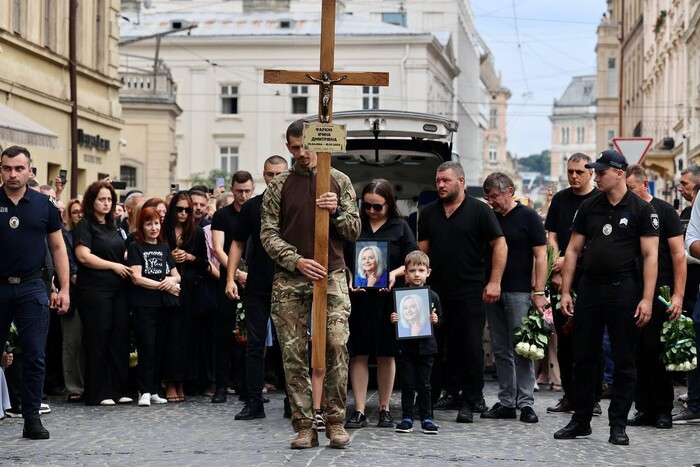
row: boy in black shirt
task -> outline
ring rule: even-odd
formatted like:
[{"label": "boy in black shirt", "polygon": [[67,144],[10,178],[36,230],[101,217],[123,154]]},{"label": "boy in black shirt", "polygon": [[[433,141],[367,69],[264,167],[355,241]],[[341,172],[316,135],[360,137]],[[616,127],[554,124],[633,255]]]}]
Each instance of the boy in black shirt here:
[{"label": "boy in black shirt", "polygon": [[[432,421],[431,392],[431,373],[433,362],[433,357],[437,352],[437,345],[434,335],[424,338],[398,341],[399,351],[398,361],[400,369],[402,392],[401,398],[402,408],[402,420],[396,425],[396,432],[413,432],[414,399],[418,406],[422,431],[427,434],[437,434],[439,427]],[[405,280],[408,287],[424,287],[427,279],[431,271],[429,257],[421,251],[413,251],[406,256],[405,261],[406,274]],[[434,326],[442,315],[439,297],[433,290],[429,291],[431,307],[430,321]],[[391,323],[399,323],[399,314],[395,312],[391,314]],[[415,400],[415,390],[419,394]]]}]

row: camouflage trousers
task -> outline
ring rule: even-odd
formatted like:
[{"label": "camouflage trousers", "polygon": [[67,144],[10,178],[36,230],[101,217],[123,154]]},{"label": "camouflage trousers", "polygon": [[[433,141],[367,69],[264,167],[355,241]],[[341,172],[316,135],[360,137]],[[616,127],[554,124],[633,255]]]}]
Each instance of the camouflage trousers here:
[{"label": "camouflage trousers", "polygon": [[[292,413],[292,422],[295,427],[300,420],[313,419],[313,411],[309,365],[309,338],[313,293],[313,282],[304,276],[292,274],[285,270],[277,270],[273,284],[271,317],[275,326],[281,349],[289,399]],[[350,304],[345,270],[333,270],[328,277],[328,290],[326,350],[326,371],[324,387],[325,397],[325,414],[329,423],[342,423],[345,417],[347,392],[348,364],[349,359],[346,345],[349,337],[348,319],[350,314]]]}]

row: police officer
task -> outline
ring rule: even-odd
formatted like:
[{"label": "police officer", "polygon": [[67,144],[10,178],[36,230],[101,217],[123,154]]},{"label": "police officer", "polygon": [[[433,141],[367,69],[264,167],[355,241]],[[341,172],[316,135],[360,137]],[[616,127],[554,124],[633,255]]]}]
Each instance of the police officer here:
[{"label": "police officer", "polygon": [[[0,244],[5,246],[0,257],[0,342],[4,342],[9,331],[10,322],[14,321],[18,329],[23,362],[22,377],[22,412],[24,419],[23,437],[34,439],[49,439],[49,433],[42,425],[39,416],[45,370],[44,357],[49,321],[49,307],[56,308],[59,314],[64,314],[69,308],[69,266],[67,253],[61,230],[61,218],[57,207],[47,196],[30,189],[26,185],[31,173],[30,153],[25,147],[11,146],[4,150],[0,160],[3,185],[0,189]],[[49,244],[61,289],[53,291],[49,301],[42,277],[42,267],[45,261],[45,249],[35,247],[44,243],[45,238]]]},{"label": "police officer", "polygon": [[601,192],[583,202],[573,221],[571,238],[565,255],[561,303],[563,312],[568,316],[574,316],[574,306],[571,290],[577,259],[584,247],[583,275],[580,281],[573,325],[573,352],[574,362],[572,404],[575,412],[569,424],[554,434],[555,439],[570,439],[591,434],[591,428],[597,349],[601,346],[604,326],[607,325],[613,349],[615,390],[609,407],[610,443],[618,445],[630,444],[626,431],[627,417],[633,400],[636,377],[635,364],[635,343],[638,327],[644,326],[650,318],[657,274],[659,219],[652,206],[627,189],[626,178],[627,160],[618,152],[611,149],[601,152],[595,163],[584,166],[596,170],[595,180]]}]

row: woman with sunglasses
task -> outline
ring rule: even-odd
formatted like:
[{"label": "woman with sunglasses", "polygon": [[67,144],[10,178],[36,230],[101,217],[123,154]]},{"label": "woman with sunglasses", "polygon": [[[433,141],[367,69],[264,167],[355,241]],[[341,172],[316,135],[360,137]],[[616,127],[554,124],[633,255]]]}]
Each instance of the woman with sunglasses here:
[{"label": "woman with sunglasses", "polygon": [[[377,376],[379,396],[379,414],[378,427],[394,428],[395,424],[389,410],[389,406],[395,375],[395,356],[397,352],[395,329],[389,318],[394,309],[391,288],[403,286],[404,266],[404,258],[408,253],[417,249],[415,237],[399,212],[391,183],[383,179],[374,179],[362,191],[360,216],[362,224],[359,242],[364,240],[388,242],[388,284],[383,288],[366,289],[361,287],[354,289],[351,294],[352,311],[349,319],[350,335],[348,348],[350,353],[350,376],[355,404],[355,411],[345,424],[345,428],[360,428],[368,425],[365,411],[369,374],[368,365],[369,355],[375,356],[377,361]],[[357,272],[362,266],[356,263],[354,243],[348,243],[345,249],[346,264]]]},{"label": "woman with sunglasses", "polygon": [[179,273],[181,277],[180,307],[175,307],[167,314],[163,366],[163,375],[166,382],[166,399],[170,402],[181,402],[185,400],[183,383],[187,376],[187,371],[185,348],[188,341],[186,334],[192,327],[189,323],[198,318],[194,316],[195,283],[208,269],[208,264],[204,233],[200,226],[195,226],[192,199],[187,192],[182,191],[175,194],[170,203],[163,222],[163,236],[170,248]]}]

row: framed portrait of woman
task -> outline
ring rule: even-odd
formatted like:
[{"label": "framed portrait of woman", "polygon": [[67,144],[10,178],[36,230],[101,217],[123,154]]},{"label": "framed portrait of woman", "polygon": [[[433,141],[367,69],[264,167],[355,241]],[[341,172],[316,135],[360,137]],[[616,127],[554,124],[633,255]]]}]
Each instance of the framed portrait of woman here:
[{"label": "framed portrait of woman", "polygon": [[399,288],[393,290],[395,309],[400,319],[396,325],[396,333],[397,339],[411,339],[424,338],[433,335],[433,330],[430,321],[431,306],[429,292],[429,287],[412,287],[408,288]]},{"label": "framed portrait of woman", "polygon": [[355,288],[375,289],[379,289],[388,287],[389,278],[388,261],[388,241],[365,240],[359,239],[355,244],[355,267],[353,284]]}]

